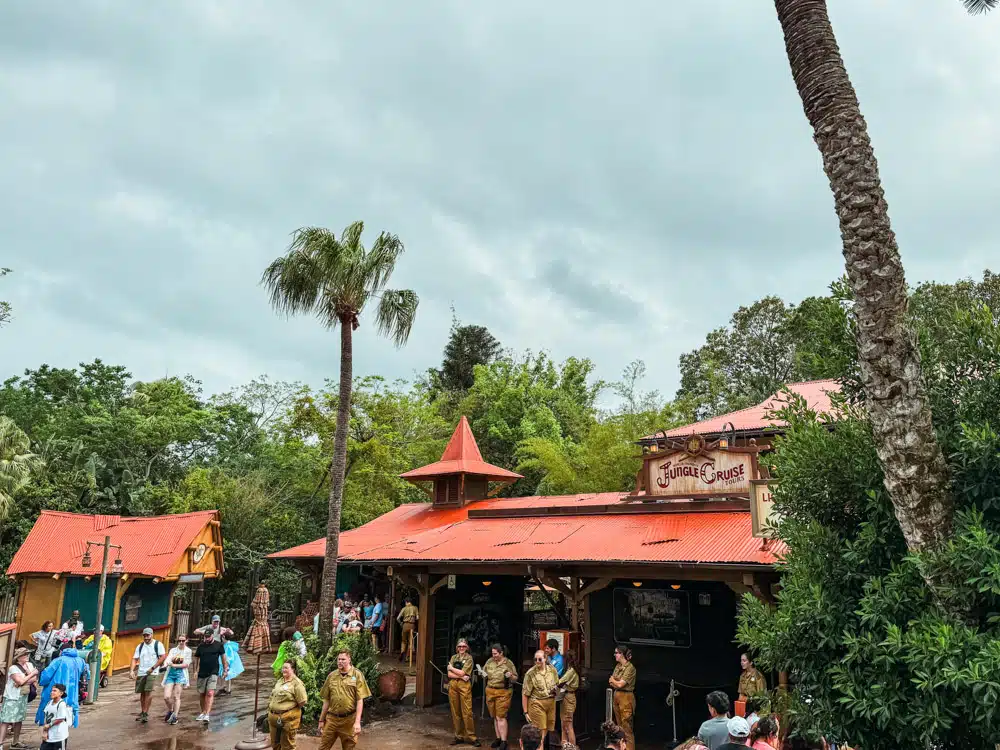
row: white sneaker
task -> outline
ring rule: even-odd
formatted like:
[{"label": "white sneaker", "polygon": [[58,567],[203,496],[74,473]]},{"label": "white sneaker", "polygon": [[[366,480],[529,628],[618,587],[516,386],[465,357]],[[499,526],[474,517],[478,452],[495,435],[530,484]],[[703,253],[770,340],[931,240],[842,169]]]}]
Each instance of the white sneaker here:
[{"label": "white sneaker", "polygon": [[196,717],[196,721],[204,721],[206,718],[206,716],[203,712]]},{"label": "white sneaker", "polygon": [[208,714],[204,714],[201,720],[206,723],[210,723],[210,715]]}]

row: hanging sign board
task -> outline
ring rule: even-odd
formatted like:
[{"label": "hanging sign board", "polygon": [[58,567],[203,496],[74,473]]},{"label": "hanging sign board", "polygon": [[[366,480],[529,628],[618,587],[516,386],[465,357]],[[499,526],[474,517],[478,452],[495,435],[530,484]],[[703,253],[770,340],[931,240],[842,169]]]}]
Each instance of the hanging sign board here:
[{"label": "hanging sign board", "polygon": [[447,588],[452,590],[456,589],[457,580],[457,576],[454,574],[449,574],[447,578]]},{"label": "hanging sign board", "polygon": [[751,446],[738,448],[725,446],[718,443],[708,444],[703,437],[695,435],[662,451],[647,454],[642,457],[645,463],[642,484],[648,496],[659,498],[681,498],[750,497],[751,481],[758,478],[757,447]]},{"label": "hanging sign board", "polygon": [[776,480],[758,479],[751,482],[751,511],[752,535],[756,538],[771,538],[775,537],[774,530],[779,517],[773,512],[773,486]]}]

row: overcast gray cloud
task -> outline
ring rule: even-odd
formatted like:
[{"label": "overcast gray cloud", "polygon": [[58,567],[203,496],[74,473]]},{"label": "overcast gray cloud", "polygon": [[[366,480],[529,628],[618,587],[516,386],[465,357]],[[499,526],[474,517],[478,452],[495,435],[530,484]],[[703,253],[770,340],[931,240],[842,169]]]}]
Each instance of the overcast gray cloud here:
[{"label": "overcast gray cloud", "polygon": [[[701,3],[563,1],[273,2],[250,0],[137,3],[120,0],[35,0],[0,4],[0,264],[17,272],[0,283],[0,295],[14,302],[16,320],[0,334],[0,377],[46,362],[64,367],[96,357],[128,365],[139,378],[191,372],[217,391],[261,373],[318,383],[337,372],[337,340],[311,320],[284,320],[274,315],[256,282],[299,225],[343,226],[364,218],[372,238],[382,228],[399,234],[408,248],[392,283],[417,290],[423,301],[410,345],[399,352],[364,326],[354,362],[360,371],[406,376],[438,363],[453,304],[463,321],[488,326],[506,346],[593,358],[606,379],[635,357],[649,364],[650,387],[674,391],[677,358],[742,304],[773,292],[793,301],[820,292],[843,270],[832,200],[790,77],[773,6],[741,0]],[[909,280],[952,280],[1000,262],[996,179],[1000,168],[1000,16],[968,18],[957,0],[845,0],[832,9],[839,39],[873,136]]]}]

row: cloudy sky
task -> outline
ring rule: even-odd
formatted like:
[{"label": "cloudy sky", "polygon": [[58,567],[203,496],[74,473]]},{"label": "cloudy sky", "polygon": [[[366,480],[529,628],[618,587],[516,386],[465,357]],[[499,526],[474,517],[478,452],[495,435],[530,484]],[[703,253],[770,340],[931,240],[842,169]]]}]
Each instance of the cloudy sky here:
[{"label": "cloudy sky", "polygon": [[[649,365],[648,387],[674,392],[677,360],[740,305],[772,292],[792,301],[821,292],[843,270],[832,200],[790,77],[773,4],[740,0],[700,2],[553,0],[423,0],[416,2],[34,0],[0,3],[0,262],[16,272],[0,282],[0,297],[15,304],[15,321],[0,333],[0,378],[43,363],[66,366],[97,357],[127,365],[138,378],[192,373],[214,391],[262,374],[317,383],[337,372],[337,339],[311,319],[283,320],[270,310],[258,276],[299,225],[342,227],[355,220],[399,234],[407,249],[392,284],[417,290],[422,304],[410,345],[398,352],[363,320],[355,357],[357,371],[405,377],[438,363],[454,306],[463,322],[487,325],[506,346],[592,357],[607,379],[636,357]],[[951,280],[1000,266],[1000,213],[996,209],[1000,168],[1000,16],[969,18],[958,0],[837,0],[833,22],[871,130],[909,280]]]}]

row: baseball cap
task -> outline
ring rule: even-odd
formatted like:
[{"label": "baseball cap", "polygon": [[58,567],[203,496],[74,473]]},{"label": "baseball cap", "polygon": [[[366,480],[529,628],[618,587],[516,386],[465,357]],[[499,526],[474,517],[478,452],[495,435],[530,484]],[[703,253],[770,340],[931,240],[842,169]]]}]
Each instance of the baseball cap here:
[{"label": "baseball cap", "polygon": [[142,635],[151,635],[154,633],[153,632],[152,628],[148,627],[147,627],[142,630]]},{"label": "baseball cap", "polygon": [[221,621],[221,617],[217,614],[212,617],[212,622],[219,622]]},{"label": "baseball cap", "polygon": [[735,716],[727,721],[727,730],[729,735],[735,738],[744,738],[749,736],[750,732],[750,728],[748,722],[743,717]]}]

